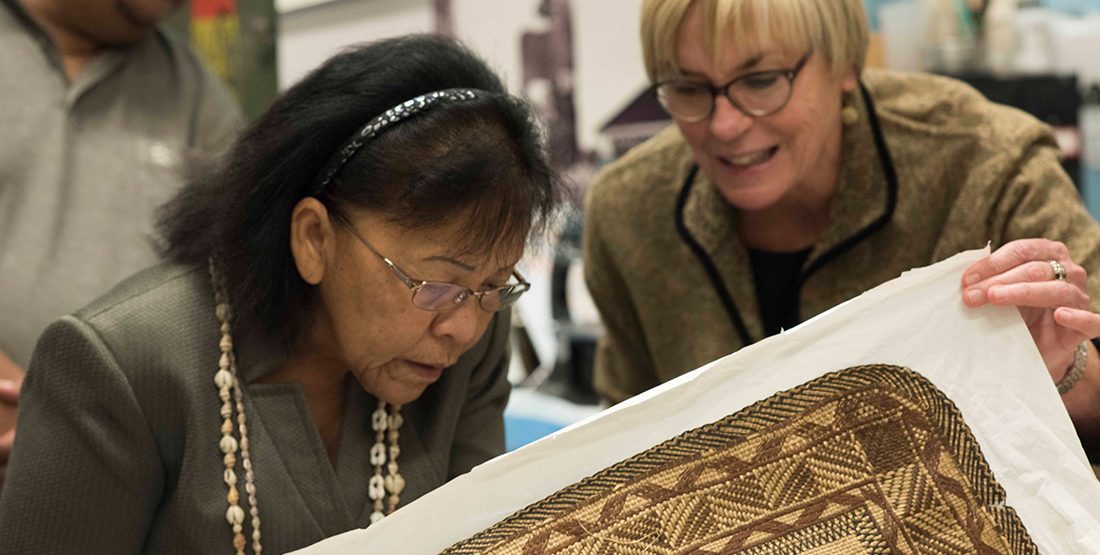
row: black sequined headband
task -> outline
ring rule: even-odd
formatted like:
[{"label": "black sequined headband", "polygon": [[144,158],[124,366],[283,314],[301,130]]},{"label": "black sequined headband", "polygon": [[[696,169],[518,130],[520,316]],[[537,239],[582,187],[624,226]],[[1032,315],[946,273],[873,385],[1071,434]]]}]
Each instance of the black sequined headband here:
[{"label": "black sequined headband", "polygon": [[376,117],[369,122],[340,148],[327,164],[310,192],[309,196],[318,197],[346,164],[367,142],[389,127],[409,117],[440,103],[472,100],[487,95],[485,91],[475,89],[455,88],[425,94],[404,102]]}]

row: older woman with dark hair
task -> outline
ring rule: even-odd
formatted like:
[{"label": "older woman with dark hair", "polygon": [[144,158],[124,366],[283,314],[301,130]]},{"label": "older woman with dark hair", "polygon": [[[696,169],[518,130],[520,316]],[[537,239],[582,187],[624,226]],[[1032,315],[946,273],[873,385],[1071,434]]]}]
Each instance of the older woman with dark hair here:
[{"label": "older woman with dark hair", "polygon": [[502,413],[507,397],[508,309],[529,286],[515,269],[529,234],[543,224],[563,193],[547,165],[531,114],[474,55],[446,39],[416,36],[374,43],[339,54],[280,97],[241,139],[221,172],[184,190],[163,212],[162,227],[171,261],[136,275],[84,309],[53,324],[40,339],[23,388],[16,443],[0,507],[0,546],[11,553],[203,553],[224,550],[282,553],[372,522],[504,450]]}]

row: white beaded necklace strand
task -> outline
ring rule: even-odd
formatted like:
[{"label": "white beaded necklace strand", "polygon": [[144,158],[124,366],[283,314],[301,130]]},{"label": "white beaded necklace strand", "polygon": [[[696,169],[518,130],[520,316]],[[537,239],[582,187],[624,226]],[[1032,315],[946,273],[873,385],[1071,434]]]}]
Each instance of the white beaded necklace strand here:
[{"label": "white beaded necklace strand", "polygon": [[[252,528],[253,550],[256,555],[262,554],[260,526],[253,469],[250,457],[245,413],[230,330],[231,309],[225,285],[212,257],[208,261],[215,296],[216,314],[221,330],[219,369],[215,375],[215,383],[219,389],[219,395],[223,402],[220,413],[224,420],[221,428],[222,436],[219,444],[225,466],[223,478],[228,487],[226,518],[235,533],[233,543],[237,555],[244,555],[247,542],[243,532],[244,512],[239,505],[239,493],[236,487],[237,477],[235,472],[236,454],[239,448],[245,473],[245,488],[248,495]],[[381,401],[372,415],[372,425],[376,441],[371,450],[371,463],[375,471],[369,482],[369,495],[375,505],[369,522],[373,524],[396,510],[405,481],[398,471],[399,431],[403,424],[399,405],[393,405],[391,411],[387,412],[387,403]],[[233,437],[232,416],[235,403],[240,441]],[[389,492],[388,508],[382,503]],[[385,465],[388,473],[383,478],[382,469]],[[389,444],[387,451],[385,443],[388,438]]]},{"label": "white beaded necklace strand", "polygon": [[[224,419],[221,431],[223,435],[219,446],[224,455],[225,470],[223,477],[229,489],[227,497],[229,504],[226,517],[234,532],[233,544],[237,555],[243,555],[247,541],[243,533],[244,510],[238,505],[239,495],[236,487],[237,477],[234,469],[236,462],[236,453],[239,448],[245,473],[245,487],[249,502],[252,528],[253,550],[256,555],[262,554],[260,525],[252,465],[250,457],[246,420],[230,330],[231,309],[224,281],[218,273],[212,256],[209,260],[209,270],[214,290],[217,316],[222,334],[219,344],[221,352],[218,371],[215,376],[215,382],[219,389],[219,395],[223,402],[220,412]],[[233,406],[230,401],[230,389],[235,403],[240,441],[234,439],[232,418]]]},{"label": "white beaded necklace strand", "polygon": [[[374,504],[374,510],[370,516],[370,523],[374,524],[393,512],[399,503],[399,497],[405,485],[404,480],[398,472],[397,458],[401,452],[398,444],[400,428],[403,424],[403,418],[400,413],[400,405],[392,405],[392,412],[387,413],[387,403],[379,400],[378,408],[372,413],[372,428],[375,432],[375,442],[371,450],[371,463],[374,467],[374,473],[369,482],[369,495]],[[389,462],[387,463],[385,439],[389,439]],[[383,507],[386,492],[389,492],[388,507]],[[387,467],[388,474],[383,476],[383,466]]]}]

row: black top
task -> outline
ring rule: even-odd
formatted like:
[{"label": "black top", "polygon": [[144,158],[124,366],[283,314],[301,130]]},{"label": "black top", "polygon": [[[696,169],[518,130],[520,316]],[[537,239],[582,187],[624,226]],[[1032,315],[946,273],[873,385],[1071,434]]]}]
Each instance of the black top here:
[{"label": "black top", "polygon": [[800,323],[799,299],[800,295],[800,276],[802,267],[810,253],[810,249],[794,252],[771,252],[752,249],[749,250],[758,303],[765,334],[769,336],[779,333],[781,329],[790,329]]}]

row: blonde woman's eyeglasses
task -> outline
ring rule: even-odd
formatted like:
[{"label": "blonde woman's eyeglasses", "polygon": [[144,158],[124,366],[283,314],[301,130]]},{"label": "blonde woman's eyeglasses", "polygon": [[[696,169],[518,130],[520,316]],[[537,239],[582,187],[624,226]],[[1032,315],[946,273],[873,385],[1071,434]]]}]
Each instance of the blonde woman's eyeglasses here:
[{"label": "blonde woman's eyeglasses", "polygon": [[753,72],[739,77],[722,86],[713,86],[709,82],[694,80],[670,80],[657,83],[653,89],[662,107],[674,118],[687,122],[697,122],[707,119],[713,112],[717,95],[723,94],[735,108],[752,117],[761,117],[779,112],[788,104],[793,93],[794,80],[807,63],[812,53],[808,51],[792,69]]}]

